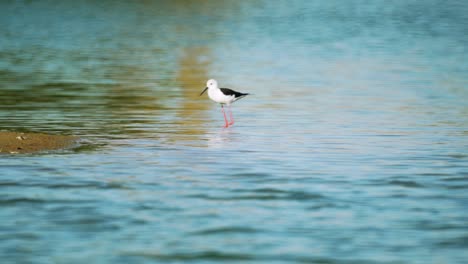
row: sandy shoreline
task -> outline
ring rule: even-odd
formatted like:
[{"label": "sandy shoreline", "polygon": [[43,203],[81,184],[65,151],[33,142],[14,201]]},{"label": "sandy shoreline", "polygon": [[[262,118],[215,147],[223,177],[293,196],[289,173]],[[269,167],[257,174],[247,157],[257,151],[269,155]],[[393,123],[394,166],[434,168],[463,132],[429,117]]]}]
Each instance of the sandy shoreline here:
[{"label": "sandy shoreline", "polygon": [[73,136],[63,135],[57,135],[38,133],[32,133],[12,132],[0,131],[0,154],[32,153],[44,151],[64,149],[69,147],[76,143],[78,138]]}]

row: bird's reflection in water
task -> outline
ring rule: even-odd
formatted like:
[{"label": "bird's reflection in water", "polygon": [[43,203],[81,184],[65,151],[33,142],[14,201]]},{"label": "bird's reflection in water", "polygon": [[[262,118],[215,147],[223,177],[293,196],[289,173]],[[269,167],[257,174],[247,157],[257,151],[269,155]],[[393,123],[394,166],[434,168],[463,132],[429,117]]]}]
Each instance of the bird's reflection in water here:
[{"label": "bird's reflection in water", "polygon": [[236,129],[231,128],[225,129],[220,126],[217,126],[212,129],[211,133],[207,133],[206,135],[207,143],[207,147],[209,148],[218,149],[225,148],[223,149],[230,148],[233,144],[233,142],[236,142],[238,138],[239,133],[234,130]]}]

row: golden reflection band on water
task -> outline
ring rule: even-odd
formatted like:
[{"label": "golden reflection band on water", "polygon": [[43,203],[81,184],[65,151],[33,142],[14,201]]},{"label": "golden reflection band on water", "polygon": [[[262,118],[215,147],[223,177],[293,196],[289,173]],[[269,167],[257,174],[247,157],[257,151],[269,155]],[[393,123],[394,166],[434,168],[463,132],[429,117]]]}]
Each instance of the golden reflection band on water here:
[{"label": "golden reflection band on water", "polygon": [[200,87],[203,85],[208,78],[211,64],[210,52],[208,47],[189,47],[184,49],[182,55],[179,60],[179,65],[176,77],[176,81],[182,90],[182,101],[180,109],[177,113],[180,125],[187,125],[187,129],[183,129],[183,133],[190,135],[204,134],[207,119],[204,112],[212,106],[200,99],[199,94]]}]

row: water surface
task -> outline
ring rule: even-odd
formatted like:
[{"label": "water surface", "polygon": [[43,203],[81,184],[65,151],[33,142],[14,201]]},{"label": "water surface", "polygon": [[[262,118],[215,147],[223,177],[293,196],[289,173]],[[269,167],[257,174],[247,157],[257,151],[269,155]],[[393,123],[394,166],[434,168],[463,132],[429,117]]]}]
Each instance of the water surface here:
[{"label": "water surface", "polygon": [[[466,263],[468,259],[468,74],[468,5],[462,1],[257,1],[179,1],[133,2],[3,1],[0,5],[0,130],[75,134],[88,142],[83,148],[42,154],[0,157],[0,257],[11,263],[204,263],[237,262],[260,263]],[[233,104],[236,125],[224,130],[221,109],[206,97],[198,97],[208,78],[216,78],[222,86],[253,94]]]}]

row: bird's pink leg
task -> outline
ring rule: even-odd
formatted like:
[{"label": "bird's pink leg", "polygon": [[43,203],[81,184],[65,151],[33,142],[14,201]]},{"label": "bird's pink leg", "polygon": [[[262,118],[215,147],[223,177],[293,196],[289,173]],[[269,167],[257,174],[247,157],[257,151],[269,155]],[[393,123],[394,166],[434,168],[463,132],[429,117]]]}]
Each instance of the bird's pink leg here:
[{"label": "bird's pink leg", "polygon": [[234,123],[234,121],[232,113],[231,107],[229,104],[229,111],[231,123],[230,121],[229,125],[233,125]]},{"label": "bird's pink leg", "polygon": [[224,108],[222,104],[221,106],[222,110],[224,116],[225,124],[224,128],[227,128],[229,126],[225,111],[224,112]]}]

